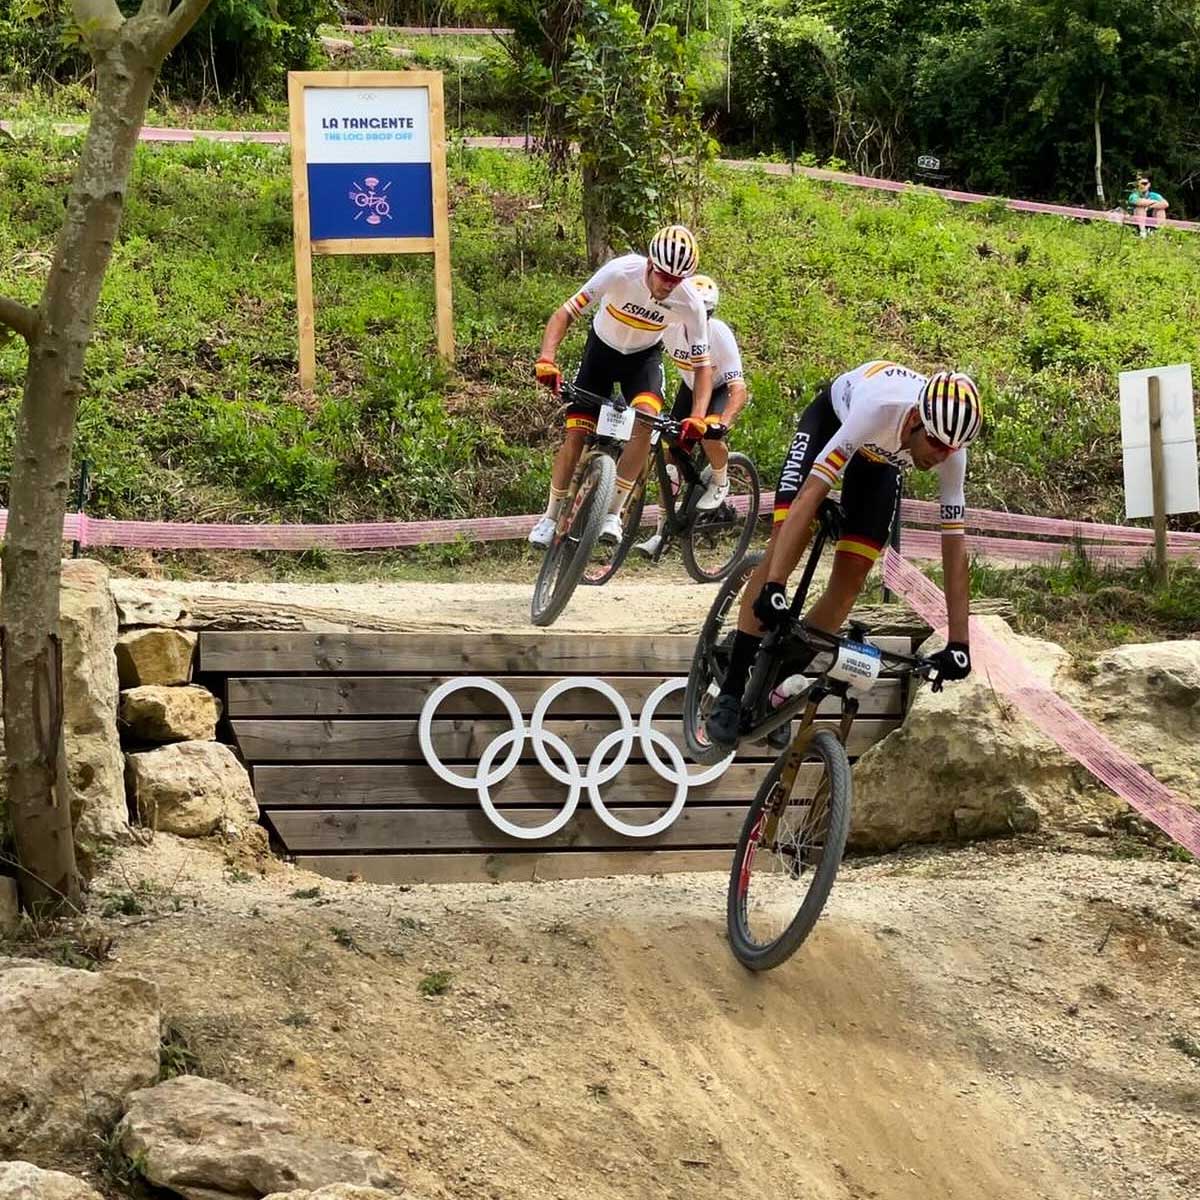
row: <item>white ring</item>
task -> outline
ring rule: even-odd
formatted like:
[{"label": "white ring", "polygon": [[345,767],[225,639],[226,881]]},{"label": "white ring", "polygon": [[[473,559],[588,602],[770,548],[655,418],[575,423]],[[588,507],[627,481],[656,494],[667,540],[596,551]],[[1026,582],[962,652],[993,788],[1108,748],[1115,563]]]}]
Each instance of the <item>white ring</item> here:
[{"label": "white ring", "polygon": [[[601,679],[589,677],[563,678],[546,690],[538,702],[531,717],[530,735],[538,761],[551,777],[566,785],[585,784],[590,788],[610,781],[625,765],[633,749],[635,729],[631,712],[624,698],[610,685]],[[623,727],[618,732],[625,741],[610,767],[601,769],[597,776],[592,775],[592,764],[601,764],[594,752],[589,762],[587,774],[581,777],[576,769],[575,779],[562,771],[550,760],[543,747],[542,737],[550,731],[544,731],[543,725],[546,713],[552,703],[565,692],[576,689],[594,691],[612,702]]]},{"label": "white ring", "polygon": [[[427,699],[420,715],[418,730],[419,745],[427,763],[443,781],[455,787],[468,790],[493,786],[511,774],[519,759],[525,736],[525,725],[516,700],[502,685],[487,677],[460,677],[443,682]],[[492,775],[481,775],[478,768],[474,776],[459,774],[442,763],[432,744],[431,729],[434,712],[445,698],[458,690],[480,689],[502,701],[513,726],[513,732],[521,735],[514,739],[512,751]],[[570,783],[568,778],[559,781]]]},{"label": "white ring", "polygon": [[[639,721],[639,732],[645,757],[652,769],[667,782],[678,784],[677,772],[680,768],[674,767],[669,771],[653,750],[653,730],[651,725],[654,711],[664,698],[673,692],[686,689],[686,678],[678,677],[667,680],[652,692],[645,702]],[[736,755],[736,750],[715,765],[688,775],[686,764],[681,765],[688,786],[703,786],[721,777],[732,763]]]},{"label": "white ring", "polygon": [[[589,778],[587,784],[589,799],[592,807],[604,824],[617,833],[632,838],[645,838],[654,836],[665,830],[676,820],[686,801],[688,792],[688,782],[685,762],[679,749],[662,732],[651,729],[649,738],[660,743],[666,751],[674,769],[676,784],[676,791],[671,807],[654,821],[645,825],[632,825],[611,814],[599,793],[599,786]],[[611,743],[624,735],[625,730],[617,730],[606,735],[597,746],[589,763],[588,776],[592,774],[592,762],[602,760]]]},{"label": "white ring", "polygon": [[510,821],[498,811],[490,796],[486,773],[491,761],[507,741],[513,741],[518,753],[526,735],[523,730],[519,735],[514,729],[493,739],[484,750],[480,759],[479,772],[482,777],[478,787],[480,805],[491,822],[503,832],[521,840],[535,840],[548,837],[560,830],[574,814],[580,798],[581,786],[577,761],[567,745],[558,735],[550,731],[544,731],[543,735],[555,750],[562,755],[563,761],[572,765],[577,779],[571,783],[566,802],[562,810],[541,826],[523,826]]}]

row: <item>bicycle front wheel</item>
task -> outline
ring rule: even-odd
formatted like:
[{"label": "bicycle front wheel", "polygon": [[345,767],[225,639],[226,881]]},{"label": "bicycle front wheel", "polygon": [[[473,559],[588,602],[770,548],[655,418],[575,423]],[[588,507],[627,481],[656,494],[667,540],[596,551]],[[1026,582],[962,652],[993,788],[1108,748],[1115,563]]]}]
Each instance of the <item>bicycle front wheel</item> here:
[{"label": "bicycle front wheel", "polygon": [[585,468],[574,496],[569,498],[570,508],[564,530],[557,532],[546,552],[535,586],[531,606],[531,620],[535,625],[547,626],[557,619],[569,601],[597,542],[604,518],[610,507],[615,489],[616,469],[613,460],[604,453],[592,454]]},{"label": "bicycle front wheel", "polygon": [[713,512],[694,512],[692,523],[681,539],[681,553],[685,568],[696,582],[714,582],[725,578],[747,552],[754,535],[760,507],[760,483],[757,471],[751,459],[742,453],[729,454],[728,465],[729,495]]},{"label": "bicycle front wheel", "polygon": [[637,539],[640,530],[645,501],[645,473],[643,473],[626,502],[622,516],[622,536],[620,541],[614,545],[597,544],[585,567],[581,581],[585,585],[600,586],[609,581],[623,563]]},{"label": "bicycle front wheel", "polygon": [[737,959],[750,970],[760,971],[774,968],[790,957],[808,936],[823,909],[842,860],[849,829],[851,790],[849,763],[843,745],[830,730],[816,731],[799,763],[794,762],[792,748],[784,751],[764,780],[746,816],[733,859],[727,897],[727,928],[730,945]]}]

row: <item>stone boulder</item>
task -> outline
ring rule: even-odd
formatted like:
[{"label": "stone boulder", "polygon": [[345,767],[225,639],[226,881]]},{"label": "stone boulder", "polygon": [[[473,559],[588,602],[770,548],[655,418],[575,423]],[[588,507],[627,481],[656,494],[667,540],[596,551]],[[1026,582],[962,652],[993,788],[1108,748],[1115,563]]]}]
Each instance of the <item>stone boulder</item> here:
[{"label": "stone boulder", "polygon": [[[903,725],[864,753],[853,768],[854,791],[850,845],[863,850],[887,851],[906,843],[956,840],[1035,829],[1045,809],[1057,815],[1077,810],[1080,798],[1097,788],[1090,776],[993,689],[985,670],[977,668],[967,680],[948,684],[939,694],[926,685],[919,686]],[[1000,618],[981,618],[992,634],[1012,647],[1049,686],[1062,687],[1069,655],[1057,644],[1015,635]],[[926,654],[939,643],[921,648]]]},{"label": "stone boulder", "polygon": [[334,1142],[306,1131],[285,1109],[215,1081],[194,1076],[181,1076],[133,1094],[116,1132],[123,1153],[138,1163],[142,1174],[152,1184],[174,1191],[187,1200],[227,1200],[273,1193],[321,1189],[339,1182],[386,1189],[396,1182],[376,1152]]},{"label": "stone boulder", "polygon": [[210,741],[216,738],[216,724],[220,714],[220,702],[208,690],[197,685],[173,686],[143,685],[122,692],[119,713],[120,722],[134,738],[147,742]]},{"label": "stone boulder", "polygon": [[192,664],[198,635],[183,630],[164,628],[149,628],[129,631],[121,635],[116,644],[116,657],[121,687],[128,688],[149,685],[171,686],[188,683],[191,678]]},{"label": "stone boulder", "polygon": [[188,741],[128,755],[126,777],[130,798],[144,826],[186,837],[203,837],[226,827],[239,830],[257,821],[258,810],[248,772],[228,746],[214,742]]},{"label": "stone boulder", "polygon": [[86,861],[91,844],[127,839],[129,831],[123,772],[124,765],[117,726],[118,681],[114,651],[118,633],[116,608],[109,589],[109,572],[103,564],[85,559],[63,561],[62,570],[60,632],[62,636],[64,697],[64,739],[76,839]]},{"label": "stone boulder", "polygon": [[61,1172],[41,1169],[26,1161],[0,1162],[0,1200],[102,1200],[100,1194],[90,1186],[72,1176]]},{"label": "stone boulder", "polygon": [[40,1159],[93,1146],[92,1135],[120,1117],[127,1094],[156,1080],[159,1072],[160,1022],[157,985],[138,976],[82,971],[16,959],[0,959],[0,1150],[0,1157],[20,1155]]}]

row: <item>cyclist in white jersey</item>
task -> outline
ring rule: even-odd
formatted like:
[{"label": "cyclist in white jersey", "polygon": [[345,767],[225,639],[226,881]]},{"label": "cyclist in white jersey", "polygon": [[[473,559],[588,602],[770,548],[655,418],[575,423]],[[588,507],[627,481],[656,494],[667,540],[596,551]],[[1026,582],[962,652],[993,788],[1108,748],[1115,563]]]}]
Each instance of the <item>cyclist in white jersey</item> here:
[{"label": "cyclist in white jersey", "polygon": [[[830,385],[823,385],[801,418],[781,473],[774,504],[774,529],[765,559],[745,587],[730,663],[705,729],[715,744],[735,745],[741,724],[741,695],[765,631],[785,622],[789,607],[785,586],[809,542],[817,515],[829,491],[840,485],[843,526],[828,585],[803,620],[816,629],[834,634],[846,619],[871,568],[886,543],[899,500],[900,471],[911,467],[936,470],[940,482],[943,558],[949,626],[949,644],[936,656],[941,680],[963,679],[970,673],[968,562],[965,537],[965,449],[982,428],[982,410],[976,384],[965,374],[941,372],[929,377],[889,361],[872,361],[840,376]],[[787,729],[776,732],[775,741],[786,741]]]},{"label": "cyclist in white jersey", "polygon": [[[563,378],[554,360],[559,345],[575,319],[595,306],[596,310],[575,382],[583,390],[607,397],[618,386],[627,402],[641,411],[656,415],[662,410],[665,385],[662,367],[663,333],[674,326],[688,329],[694,378],[692,411],[685,420],[685,433],[696,440],[703,436],[712,387],[707,314],[700,296],[689,281],[699,261],[695,237],[684,226],[669,226],[654,234],[647,257],[630,253],[607,262],[582,288],[553,314],[546,325],[535,371],[538,381],[558,394]],[[586,436],[596,429],[596,406],[575,402],[565,413],[566,434],[554,462],[547,510],[528,536],[531,545],[548,547]],[[615,495],[599,537],[613,543],[622,537],[620,512],[643,467],[649,450],[650,429],[639,421],[618,462]]]},{"label": "cyclist in white jersey", "polygon": [[[705,419],[710,435],[701,443],[711,466],[711,477],[696,507],[703,512],[717,509],[728,495],[728,451],[724,439],[747,401],[747,395],[741,358],[735,337],[727,324],[712,316],[720,298],[717,283],[707,275],[694,275],[690,282],[701,295],[709,318],[708,322],[712,371],[712,394]],[[668,326],[663,339],[667,358],[679,369],[680,381],[671,415],[681,421],[692,412],[694,400],[692,384],[695,369],[691,357],[692,333],[686,326]],[[653,536],[633,548],[652,559],[661,544],[662,517]],[[674,482],[678,476],[676,466],[668,464],[667,471]]]}]

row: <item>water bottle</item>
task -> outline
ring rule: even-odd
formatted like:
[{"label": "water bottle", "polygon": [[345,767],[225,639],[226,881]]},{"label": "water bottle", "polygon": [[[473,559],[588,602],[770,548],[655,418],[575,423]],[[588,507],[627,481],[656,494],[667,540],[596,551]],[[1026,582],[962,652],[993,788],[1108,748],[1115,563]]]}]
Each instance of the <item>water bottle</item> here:
[{"label": "water bottle", "polygon": [[772,708],[778,708],[788,701],[809,687],[810,681],[805,675],[795,674],[786,678],[772,690],[769,697]]}]

